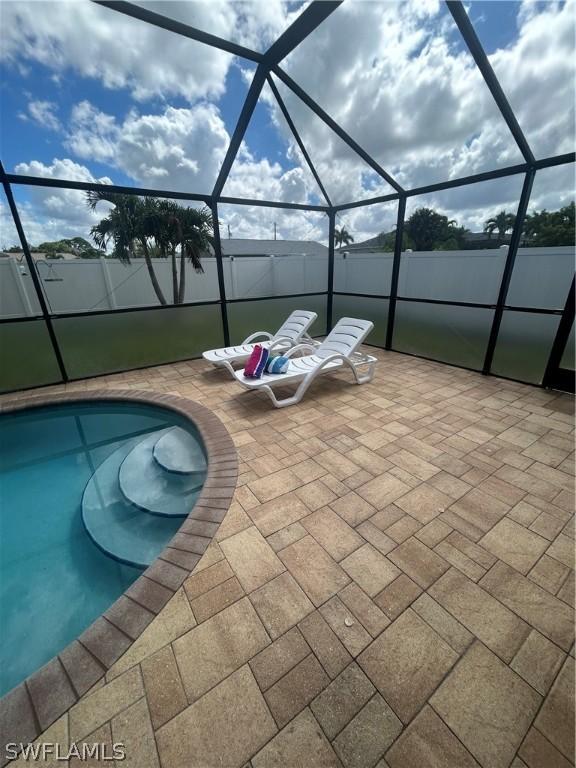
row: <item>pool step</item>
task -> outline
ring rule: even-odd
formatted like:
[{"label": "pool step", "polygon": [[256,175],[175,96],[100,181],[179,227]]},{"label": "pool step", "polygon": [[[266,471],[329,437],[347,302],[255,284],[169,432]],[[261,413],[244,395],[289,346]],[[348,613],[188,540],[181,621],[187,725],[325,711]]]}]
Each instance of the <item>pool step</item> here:
[{"label": "pool step", "polygon": [[185,474],[166,471],[154,458],[154,448],[158,441],[164,438],[173,428],[153,433],[138,442],[126,456],[121,465],[118,476],[121,491],[127,500],[141,509],[153,515],[182,517],[187,515],[198,497],[205,479],[205,470]]},{"label": "pool step", "polygon": [[[199,496],[206,476],[206,460],[199,442],[196,450],[193,445],[194,437],[179,428],[169,427],[128,441],[107,457],[94,472],[84,490],[81,513],[84,526],[90,538],[104,553],[121,562],[144,569],[155,559],[177,531]],[[160,463],[154,453],[159,443],[163,443],[158,450]]]},{"label": "pool step", "polygon": [[153,450],[153,457],[161,467],[170,472],[184,474],[206,472],[206,458],[198,439],[188,432],[178,427],[174,427],[161,436],[155,444]]},{"label": "pool step", "polygon": [[144,512],[127,501],[120,488],[119,481],[119,471],[127,456],[138,446],[140,438],[136,438],[122,446],[110,455],[96,470],[88,482],[84,491],[82,502],[82,520],[89,537],[104,553],[121,562],[138,567],[145,568],[158,556],[166,544],[182,524],[182,518],[151,515]]}]

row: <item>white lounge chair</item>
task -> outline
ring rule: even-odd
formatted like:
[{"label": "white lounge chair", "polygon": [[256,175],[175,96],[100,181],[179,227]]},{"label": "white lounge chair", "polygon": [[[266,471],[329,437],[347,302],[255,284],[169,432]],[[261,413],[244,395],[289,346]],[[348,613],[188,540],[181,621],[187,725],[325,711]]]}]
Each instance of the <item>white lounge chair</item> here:
[{"label": "white lounge chair", "polygon": [[[317,376],[324,373],[351,369],[357,384],[363,384],[372,380],[377,357],[362,354],[356,351],[374,326],[370,321],[345,317],[340,319],[328,336],[318,347],[303,343],[281,353],[290,359],[287,372],[283,374],[265,374],[259,379],[245,378],[242,370],[235,371],[234,376],[243,387],[249,390],[263,391],[269,396],[276,408],[285,407],[298,403]],[[278,400],[273,390],[274,386],[282,386],[299,383],[295,393],[290,397]],[[292,359],[296,354],[306,352],[305,356]]]},{"label": "white lounge chair", "polygon": [[[232,364],[245,362],[249,357],[256,343],[275,351],[283,353],[304,339],[312,346],[317,344],[307,333],[318,316],[315,312],[297,310],[293,311],[274,335],[267,332],[256,332],[245,339],[241,345],[227,347],[203,352],[203,358],[217,367],[227,368],[234,376],[235,370]],[[256,341],[259,337],[263,337],[263,341]]]}]

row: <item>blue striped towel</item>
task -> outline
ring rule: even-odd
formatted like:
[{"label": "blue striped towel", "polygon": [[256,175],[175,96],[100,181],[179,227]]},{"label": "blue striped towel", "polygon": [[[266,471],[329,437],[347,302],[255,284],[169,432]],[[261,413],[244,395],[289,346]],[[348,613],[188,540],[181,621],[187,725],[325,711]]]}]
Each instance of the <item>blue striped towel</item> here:
[{"label": "blue striped towel", "polygon": [[283,356],[277,355],[279,356],[271,356],[268,360],[265,369],[266,373],[273,374],[282,374],[286,373],[288,368],[289,362],[289,358]]}]

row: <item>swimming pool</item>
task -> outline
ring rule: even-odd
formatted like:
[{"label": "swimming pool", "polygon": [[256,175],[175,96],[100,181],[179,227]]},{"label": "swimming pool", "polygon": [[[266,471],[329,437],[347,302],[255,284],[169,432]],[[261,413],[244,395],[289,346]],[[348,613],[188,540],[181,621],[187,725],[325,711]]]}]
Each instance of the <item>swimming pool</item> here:
[{"label": "swimming pool", "polygon": [[169,409],[136,402],[96,401],[40,407],[0,415],[0,658],[0,696],[8,691],[62,650],[107,609],[144,570],[155,559],[182,524],[201,493],[207,472],[206,450],[199,432],[189,420]]}]

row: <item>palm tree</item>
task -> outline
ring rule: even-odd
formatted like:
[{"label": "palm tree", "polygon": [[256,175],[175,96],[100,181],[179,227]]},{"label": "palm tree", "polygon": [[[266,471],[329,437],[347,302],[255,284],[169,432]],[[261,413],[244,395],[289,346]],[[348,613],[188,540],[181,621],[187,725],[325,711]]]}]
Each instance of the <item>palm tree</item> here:
[{"label": "palm tree", "polygon": [[[124,263],[130,263],[137,246],[145,259],[152,284],[160,304],[167,304],[154,271],[152,256],[171,259],[173,304],[183,304],[185,293],[186,261],[190,262],[196,272],[203,273],[201,257],[213,244],[213,224],[210,210],[206,207],[201,210],[180,207],[176,202],[151,198],[141,199],[131,195],[121,195],[104,192],[88,192],[88,203],[93,210],[102,199],[115,205],[108,216],[92,228],[91,235],[99,247],[105,247],[111,239],[113,243],[113,254]],[[177,251],[180,255],[178,268]]]},{"label": "palm tree", "polygon": [[87,193],[87,203],[93,211],[101,201],[111,203],[114,207],[110,209],[108,215],[91,229],[91,235],[98,247],[104,249],[111,240],[113,244],[113,255],[125,264],[130,264],[136,252],[136,244],[141,248],[153,288],[160,304],[166,305],[167,303],[155,273],[150,254],[149,242],[154,236],[153,202],[149,199],[142,200],[132,195],[92,190]]},{"label": "palm tree", "polygon": [[485,223],[484,232],[488,232],[490,239],[494,231],[497,231],[498,235],[497,241],[499,245],[503,240],[507,232],[513,229],[515,221],[515,216],[503,210],[496,215],[490,218]]},{"label": "palm tree", "polygon": [[[200,210],[191,208],[184,208],[173,202],[160,200],[157,204],[157,215],[155,239],[160,248],[162,255],[171,259],[174,300],[174,304],[183,304],[185,293],[186,261],[190,262],[197,273],[203,273],[203,267],[201,263],[202,254],[208,252],[213,244],[213,222],[210,210],[206,207]],[[179,265],[179,273],[177,267],[177,255],[178,249],[180,254]]]},{"label": "palm tree", "polygon": [[354,238],[347,230],[345,226],[340,227],[342,228],[335,228],[334,239],[335,237],[335,246],[339,247],[343,245],[345,246],[353,242],[354,242]]},{"label": "palm tree", "polygon": [[205,207],[200,210],[191,208],[181,209],[177,231],[180,248],[180,269],[178,303],[183,303],[185,292],[185,270],[186,260],[189,261],[196,273],[203,273],[201,258],[202,254],[208,252],[213,245],[213,221],[210,209]]}]

